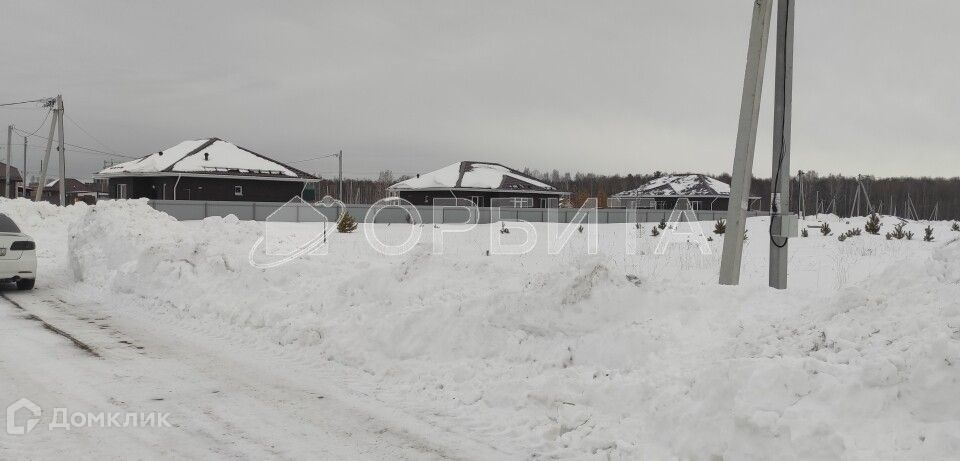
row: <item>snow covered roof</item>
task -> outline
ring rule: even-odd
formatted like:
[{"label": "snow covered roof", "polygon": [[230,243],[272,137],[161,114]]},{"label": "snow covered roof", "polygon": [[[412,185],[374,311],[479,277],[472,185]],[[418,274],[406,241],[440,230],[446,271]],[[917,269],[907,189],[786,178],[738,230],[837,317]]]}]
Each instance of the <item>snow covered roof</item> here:
[{"label": "snow covered roof", "polygon": [[557,191],[556,188],[520,172],[497,163],[469,161],[461,161],[429,173],[394,184],[388,188],[392,190],[452,189],[450,188],[467,189],[512,190],[539,191]]},{"label": "snow covered roof", "polygon": [[147,175],[151,173],[188,173],[197,174],[315,179],[313,176],[247,149],[217,138],[209,138],[197,140],[188,140],[153,154],[134,160],[111,166],[100,171],[97,176],[114,176]]},{"label": "snow covered roof", "polygon": [[635,189],[618,193],[612,197],[664,196],[709,196],[713,197],[720,196],[730,196],[730,185],[702,174],[687,174],[685,175],[666,175],[652,180]]},{"label": "snow covered roof", "polygon": [[[81,181],[74,178],[66,178],[65,185],[65,192],[91,192],[96,189],[91,185],[86,184]],[[44,190],[57,191],[59,190],[59,186],[60,178],[49,180],[44,186]],[[38,183],[32,183],[26,188],[29,190],[36,190]]]}]

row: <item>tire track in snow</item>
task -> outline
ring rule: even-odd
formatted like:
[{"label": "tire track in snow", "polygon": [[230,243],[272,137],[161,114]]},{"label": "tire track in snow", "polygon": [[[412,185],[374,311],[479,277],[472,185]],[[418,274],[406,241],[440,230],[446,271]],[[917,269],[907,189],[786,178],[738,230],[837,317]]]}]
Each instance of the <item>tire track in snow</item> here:
[{"label": "tire track in snow", "polygon": [[101,358],[100,354],[89,345],[81,341],[69,333],[58,328],[37,316],[15,301],[11,299],[4,293],[0,293],[0,296],[16,308],[26,313],[26,319],[35,321],[40,323],[43,328],[67,339],[77,348],[96,358]]},{"label": "tire track in snow", "polygon": [[[202,398],[174,393],[165,397],[167,404],[182,415],[191,415],[178,430],[186,430],[206,439],[220,453],[260,453],[266,457],[299,458],[291,453],[304,453],[303,448],[313,448],[314,455],[358,459],[504,459],[514,456],[463,434],[457,434],[406,414],[354,388],[354,378],[310,362],[301,354],[279,354],[275,347],[240,335],[228,328],[214,329],[208,322],[167,312],[162,315],[149,309],[112,310],[84,302],[69,303],[51,293],[11,294],[26,306],[62,319],[62,327],[69,330],[83,331],[89,318],[97,318],[99,326],[80,335],[104,353],[105,361],[158,361],[168,363],[179,377],[199,382],[214,393]],[[285,452],[273,448],[292,435],[281,430],[285,425],[310,440],[300,440]],[[145,349],[133,354],[124,353],[127,347],[115,348],[118,336]],[[323,448],[322,440],[330,440],[330,450]],[[263,420],[250,425],[249,417]],[[69,328],[68,323],[78,323],[77,329]],[[264,427],[262,421],[272,421]]]}]

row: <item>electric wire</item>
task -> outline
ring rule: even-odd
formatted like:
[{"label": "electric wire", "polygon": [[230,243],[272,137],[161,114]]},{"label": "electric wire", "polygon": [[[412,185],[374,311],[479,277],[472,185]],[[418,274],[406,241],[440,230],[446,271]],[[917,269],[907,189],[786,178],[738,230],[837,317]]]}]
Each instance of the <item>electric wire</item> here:
[{"label": "electric wire", "polygon": [[116,150],[108,146],[97,138],[91,134],[86,130],[77,122],[71,117],[67,113],[62,114],[68,119],[79,129],[85,134],[92,139],[98,143],[102,147],[107,150],[113,152],[116,156]]}]

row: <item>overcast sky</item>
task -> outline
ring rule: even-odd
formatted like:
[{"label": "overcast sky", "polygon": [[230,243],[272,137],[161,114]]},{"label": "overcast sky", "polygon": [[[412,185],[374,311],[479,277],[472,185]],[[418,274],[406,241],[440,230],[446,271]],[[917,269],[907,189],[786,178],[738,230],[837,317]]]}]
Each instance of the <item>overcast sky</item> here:
[{"label": "overcast sky", "polygon": [[[496,161],[517,168],[623,174],[662,171],[725,172],[732,167],[752,0],[614,1],[385,1],[381,2],[83,1],[7,0],[0,18],[1,57],[0,103],[63,93],[67,114],[96,140],[67,120],[67,142],[134,156],[146,155],[187,139],[216,136],[287,162],[344,149],[346,176],[371,176],[387,168],[399,174],[426,172],[460,160]],[[797,5],[792,169],[881,175],[960,176],[960,26],[960,3],[947,0],[848,0],[832,2],[800,0]],[[754,175],[770,176],[773,81],[769,64]],[[42,109],[0,109],[0,122],[33,132],[44,118]],[[101,167],[105,156],[68,152],[68,174],[84,178]],[[295,164],[308,172],[334,175],[335,159]],[[28,170],[37,170],[41,151],[30,148]],[[23,163],[17,147],[14,165]]]}]

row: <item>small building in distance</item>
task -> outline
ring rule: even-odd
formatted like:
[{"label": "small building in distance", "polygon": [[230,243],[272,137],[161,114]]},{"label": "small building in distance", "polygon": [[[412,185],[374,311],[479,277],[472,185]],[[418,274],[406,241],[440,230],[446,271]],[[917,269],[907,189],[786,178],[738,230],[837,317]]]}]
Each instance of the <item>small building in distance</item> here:
[{"label": "small building in distance", "polygon": [[[19,169],[11,165],[10,168],[10,198],[18,197],[22,195],[22,185],[23,179]],[[6,164],[0,161],[0,196],[7,196],[6,187]]]},{"label": "small building in distance", "polygon": [[[673,209],[680,198],[687,198],[694,210],[727,210],[730,193],[730,185],[702,174],[683,174],[681,175],[664,175],[650,181],[635,189],[621,192],[613,195],[608,200],[608,207],[616,208]],[[755,204],[759,204],[759,197],[750,197],[750,209]]]},{"label": "small building in distance", "polygon": [[[67,205],[80,201],[91,203],[95,203],[97,195],[95,189],[88,184],[73,178],[66,178],[64,183],[65,193],[65,201]],[[59,205],[60,189],[60,179],[58,178],[52,180],[48,180],[41,193],[41,199],[51,203]],[[25,196],[32,199],[38,186],[35,182],[34,184],[28,185],[25,192]]]},{"label": "small building in distance", "polygon": [[294,197],[302,196],[308,184],[317,181],[316,177],[250,150],[217,138],[184,141],[174,146],[139,159],[111,166],[100,171],[94,178],[108,181],[109,197],[116,199],[130,199],[141,198],[175,200],[242,201],[286,202]]},{"label": "small building in distance", "polygon": [[539,208],[558,207],[561,200],[570,194],[518,171],[497,163],[470,161],[461,161],[440,169],[405,180],[388,187],[388,193],[392,196],[400,197],[417,206],[432,205],[435,199],[445,199],[456,198],[470,200],[479,207],[535,207]]}]

